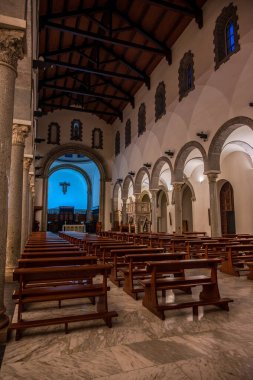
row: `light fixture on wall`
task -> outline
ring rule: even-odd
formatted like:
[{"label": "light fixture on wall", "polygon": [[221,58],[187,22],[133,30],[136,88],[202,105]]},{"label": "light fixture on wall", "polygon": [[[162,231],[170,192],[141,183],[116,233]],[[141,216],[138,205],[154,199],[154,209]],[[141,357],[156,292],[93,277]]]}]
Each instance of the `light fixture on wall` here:
[{"label": "light fixture on wall", "polygon": [[43,158],[43,156],[37,155],[35,156],[35,160],[39,160]]},{"label": "light fixture on wall", "polygon": [[117,181],[118,183],[122,183],[123,181],[123,179],[122,178],[118,178]]},{"label": "light fixture on wall", "polygon": [[135,176],[135,172],[133,171],[131,171],[127,173],[130,174],[128,175]]},{"label": "light fixture on wall", "polygon": [[203,141],[207,141],[208,137],[208,133],[206,132],[201,131],[201,132],[196,133],[196,135],[202,139]]},{"label": "light fixture on wall", "polygon": [[174,155],[174,151],[173,151],[169,149],[164,152],[164,153],[170,157],[172,158]]},{"label": "light fixture on wall", "polygon": [[153,164],[146,162],[148,163],[145,163],[142,165],[148,169],[150,169],[152,165]]},{"label": "light fixture on wall", "polygon": [[39,118],[42,117],[43,113],[42,114],[42,109],[40,108],[36,109],[38,110],[34,110],[33,115],[35,118]]}]

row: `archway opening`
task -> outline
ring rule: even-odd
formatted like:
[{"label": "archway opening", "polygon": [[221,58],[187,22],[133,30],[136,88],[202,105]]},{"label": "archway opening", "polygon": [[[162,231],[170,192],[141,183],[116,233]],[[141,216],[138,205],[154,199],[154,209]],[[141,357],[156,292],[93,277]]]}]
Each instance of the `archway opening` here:
[{"label": "archway opening", "polygon": [[235,221],[234,199],[234,194],[232,185],[227,181],[222,185],[220,192],[220,205],[221,225],[221,229],[222,235],[227,234],[236,234]]},{"label": "archway opening", "polygon": [[182,194],[182,229],[183,233],[188,232],[192,232],[193,230],[193,224],[192,205],[192,195],[190,187],[188,185],[184,185],[184,186]]},{"label": "archway opening", "polygon": [[56,232],[63,229],[92,232],[96,232],[96,225],[99,219],[100,185],[100,174],[97,165],[88,157],[82,154],[71,154],[60,155],[50,166],[49,173],[47,195],[47,229],[51,231]]}]

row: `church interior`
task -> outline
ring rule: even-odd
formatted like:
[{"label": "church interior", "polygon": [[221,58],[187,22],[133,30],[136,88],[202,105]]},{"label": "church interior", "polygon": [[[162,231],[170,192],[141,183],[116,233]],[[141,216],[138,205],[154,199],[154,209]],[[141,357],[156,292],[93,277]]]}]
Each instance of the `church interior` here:
[{"label": "church interior", "polygon": [[0,378],[4,380],[24,379],[39,380],[59,379],[116,380],[251,380],[253,376],[253,324],[253,92],[249,84],[253,82],[253,1],[247,0],[0,0],[0,367]]}]

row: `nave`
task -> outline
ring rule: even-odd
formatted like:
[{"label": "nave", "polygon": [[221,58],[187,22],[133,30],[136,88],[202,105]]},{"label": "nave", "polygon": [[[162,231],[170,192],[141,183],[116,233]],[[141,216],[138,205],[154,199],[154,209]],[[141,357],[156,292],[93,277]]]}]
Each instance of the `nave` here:
[{"label": "nave", "polygon": [[[151,379],[252,379],[251,333],[252,329],[251,317],[253,304],[252,300],[253,284],[242,272],[242,276],[232,276],[218,271],[218,280],[221,297],[232,298],[234,302],[230,304],[229,311],[219,309],[214,306],[198,306],[198,316],[194,315],[191,308],[187,308],[165,311],[165,321],[159,319],[142,305],[143,294],[139,294],[136,300],[108,279],[108,308],[117,312],[118,317],[113,319],[112,328],[108,328],[103,321],[97,319],[83,322],[76,322],[69,325],[69,333],[65,335],[63,325],[46,326],[25,329],[22,338],[16,341],[14,331],[7,345],[0,374],[3,379],[70,379],[134,379],[138,380]],[[64,251],[69,252],[65,259],[73,260],[73,251],[75,257],[92,257],[94,250],[102,262],[102,251],[120,252],[120,248],[131,252],[130,244],[106,238],[90,235],[90,256],[84,255],[80,243],[84,238],[84,234],[67,232],[62,234],[69,239],[69,243],[57,239],[52,243],[50,249],[40,247],[36,244],[37,253],[32,252],[32,246],[28,243],[22,257],[19,262],[19,266],[26,264],[26,271],[29,271],[28,260],[32,268],[32,260],[59,260],[57,252],[65,255]],[[49,317],[67,316],[75,314],[94,312],[94,305],[79,299],[64,300],[60,310],[53,302],[31,303],[24,313],[24,320],[44,320]],[[200,287],[193,287],[191,298],[196,301],[199,295]],[[181,303],[190,296],[176,291]],[[172,292],[166,294],[166,302],[173,302]],[[76,247],[79,240],[78,255],[71,246],[75,241]],[[13,322],[17,321],[17,305],[16,307]]]}]

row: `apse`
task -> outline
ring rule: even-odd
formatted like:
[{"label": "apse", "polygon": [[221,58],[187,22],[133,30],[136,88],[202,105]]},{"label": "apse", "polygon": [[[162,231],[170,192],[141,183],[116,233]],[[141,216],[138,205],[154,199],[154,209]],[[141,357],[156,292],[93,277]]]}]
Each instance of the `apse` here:
[{"label": "apse", "polygon": [[71,206],[77,209],[87,209],[87,183],[83,175],[75,170],[69,169],[60,169],[51,174],[49,178],[48,193],[48,209],[57,208],[61,206]]}]

